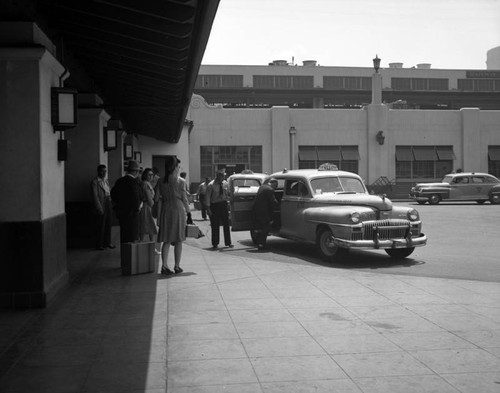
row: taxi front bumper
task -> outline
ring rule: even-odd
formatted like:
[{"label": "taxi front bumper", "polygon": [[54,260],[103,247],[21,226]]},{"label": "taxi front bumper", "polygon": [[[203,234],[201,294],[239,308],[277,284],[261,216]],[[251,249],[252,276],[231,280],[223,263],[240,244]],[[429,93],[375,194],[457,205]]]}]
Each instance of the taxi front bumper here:
[{"label": "taxi front bumper", "polygon": [[381,239],[365,240],[350,240],[335,238],[333,240],[336,245],[343,248],[353,248],[376,249],[385,249],[408,248],[425,246],[427,242],[427,236],[421,233],[419,236],[407,238],[390,239],[386,239],[380,240]]}]

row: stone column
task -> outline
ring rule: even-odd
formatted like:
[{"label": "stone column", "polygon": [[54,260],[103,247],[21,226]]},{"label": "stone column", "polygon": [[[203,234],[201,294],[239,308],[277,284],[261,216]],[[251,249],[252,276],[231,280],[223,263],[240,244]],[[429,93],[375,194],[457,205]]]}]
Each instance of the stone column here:
[{"label": "stone column", "polygon": [[68,281],[66,254],[66,220],[64,202],[64,161],[58,161],[57,147],[60,134],[54,132],[51,122],[51,87],[60,87],[65,70],[54,56],[54,49],[49,40],[34,23],[0,23],[0,110],[0,165],[2,169],[0,180],[2,191],[0,195],[0,253],[2,261],[0,265],[0,307],[6,308],[23,307],[44,307]]}]

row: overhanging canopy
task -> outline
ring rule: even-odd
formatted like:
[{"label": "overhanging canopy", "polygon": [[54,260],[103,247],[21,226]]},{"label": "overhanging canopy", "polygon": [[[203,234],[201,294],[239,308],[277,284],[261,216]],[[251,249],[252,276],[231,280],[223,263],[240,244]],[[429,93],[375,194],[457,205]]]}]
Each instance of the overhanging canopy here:
[{"label": "overhanging canopy", "polygon": [[112,116],[121,120],[127,132],[149,136],[172,143],[178,143],[197,75],[203,56],[217,9],[220,0],[91,0],[79,1],[57,0],[28,0],[17,2],[0,0],[0,20],[19,21],[34,21],[51,39],[57,47],[57,57],[68,69],[70,76],[65,83],[65,87],[73,87],[84,93],[96,93],[103,99],[105,108]]}]

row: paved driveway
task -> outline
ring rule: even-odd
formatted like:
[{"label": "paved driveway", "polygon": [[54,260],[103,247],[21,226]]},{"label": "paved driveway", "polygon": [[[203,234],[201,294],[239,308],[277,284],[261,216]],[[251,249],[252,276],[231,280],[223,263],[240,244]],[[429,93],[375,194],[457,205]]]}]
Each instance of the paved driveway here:
[{"label": "paved driveway", "polygon": [[[235,248],[230,251],[240,256],[301,264],[316,264],[341,269],[352,269],[370,271],[381,273],[444,278],[469,279],[496,282],[500,282],[500,209],[500,205],[468,203],[445,203],[435,206],[425,205],[421,206],[412,202],[395,202],[399,205],[412,205],[420,212],[424,222],[423,231],[428,237],[428,245],[417,249],[408,259],[400,261],[391,260],[384,251],[351,251],[350,256],[342,263],[328,265],[319,258],[315,247],[273,237],[268,239],[269,251],[260,253],[255,250],[248,231],[231,233]],[[207,237],[196,241],[188,240],[190,244],[207,249],[211,246],[209,222],[201,220],[199,212],[193,211],[193,218],[202,228]]]}]

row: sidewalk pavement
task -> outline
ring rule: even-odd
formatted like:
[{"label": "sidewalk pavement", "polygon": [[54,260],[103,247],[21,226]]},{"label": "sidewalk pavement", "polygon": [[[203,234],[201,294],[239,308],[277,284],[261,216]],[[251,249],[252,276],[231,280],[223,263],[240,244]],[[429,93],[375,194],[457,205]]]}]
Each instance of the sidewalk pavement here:
[{"label": "sidewalk pavement", "polygon": [[[184,244],[182,266],[185,272],[168,278],[155,273],[129,277],[121,275],[118,249],[103,251],[68,251],[73,280],[68,290],[47,309],[15,312],[0,311],[0,392],[5,393],[95,393],[99,392],[196,393],[279,393],[339,392],[344,393],[498,393],[500,389],[500,284],[483,282],[390,275],[341,269],[305,263],[281,262],[235,256],[231,249],[206,250],[210,245],[207,238],[189,240]],[[172,248],[169,262],[172,267]]]}]

